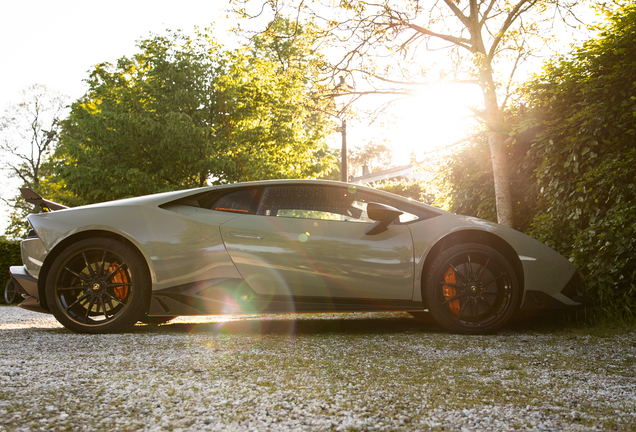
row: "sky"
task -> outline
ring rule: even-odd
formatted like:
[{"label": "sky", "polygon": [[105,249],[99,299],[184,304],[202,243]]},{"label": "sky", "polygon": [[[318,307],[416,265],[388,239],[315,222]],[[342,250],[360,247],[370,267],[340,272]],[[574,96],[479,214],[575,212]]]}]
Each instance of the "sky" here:
[{"label": "sky", "polygon": [[87,76],[87,72],[93,65],[106,61],[113,61],[125,55],[136,53],[135,42],[152,33],[162,34],[168,29],[192,32],[195,26],[208,27],[213,21],[221,39],[229,40],[227,33],[231,25],[222,9],[227,5],[224,1],[202,0],[181,0],[177,3],[163,0],[111,0],[104,2],[89,0],[0,0],[0,57],[3,63],[0,73],[0,108],[19,98],[21,89],[36,83],[43,84],[74,99],[80,97],[86,89],[83,81]]},{"label": "sky", "polygon": [[[0,69],[0,116],[7,106],[19,102],[22,90],[34,84],[41,84],[52,90],[65,95],[72,101],[82,96],[86,89],[84,80],[92,66],[106,61],[113,62],[125,55],[129,56],[137,52],[135,42],[152,34],[165,34],[166,29],[179,29],[192,34],[195,26],[205,28],[214,23],[218,39],[231,45],[233,40],[228,33],[234,22],[227,19],[224,10],[226,1],[202,0],[182,0],[178,2],[161,0],[110,0],[106,3],[92,0],[0,0],[0,58],[2,62]],[[0,173],[0,192],[4,198],[15,195],[20,183],[6,177],[6,173]],[[0,205],[0,233],[4,232],[6,225],[6,208]]]},{"label": "sky", "polygon": [[[102,62],[113,62],[123,56],[130,56],[136,52],[136,41],[153,34],[164,34],[169,29],[193,33],[195,26],[209,27],[213,22],[217,39],[228,46],[236,45],[236,38],[228,32],[235,22],[224,10],[227,6],[226,0],[182,0],[178,3],[164,0],[111,0],[107,2],[98,2],[91,0],[0,0],[0,95],[0,114],[10,104],[19,102],[22,90],[34,84],[44,84],[48,89],[67,95],[70,102],[82,96],[86,89],[85,80],[91,67]],[[395,164],[408,164],[410,151],[416,147],[419,151],[446,146],[457,141],[472,124],[468,119],[470,112],[464,105],[478,105],[481,95],[478,88],[446,86],[435,88],[399,104],[394,113],[403,119],[399,124],[378,123],[372,127],[352,121],[348,122],[347,135],[349,148],[360,146],[371,140],[391,142],[394,146]],[[20,184],[0,172],[0,192],[4,197],[13,196]],[[0,206],[0,233],[4,231],[6,209]],[[331,145],[339,148],[340,136],[334,132]]]}]

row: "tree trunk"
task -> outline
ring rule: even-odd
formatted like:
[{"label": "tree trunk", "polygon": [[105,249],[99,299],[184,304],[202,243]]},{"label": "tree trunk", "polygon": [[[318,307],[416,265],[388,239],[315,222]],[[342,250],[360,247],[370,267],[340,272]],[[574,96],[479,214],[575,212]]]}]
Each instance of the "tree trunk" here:
[{"label": "tree trunk", "polygon": [[[498,104],[496,90],[492,72],[492,65],[486,61],[482,65],[481,70],[480,83],[483,92],[485,108],[485,115],[486,125],[488,129],[488,139],[491,153],[497,212],[498,223],[505,226],[512,228],[513,224],[512,198],[511,195],[508,169],[507,144],[508,137],[505,131],[504,118]],[[484,49],[483,59],[487,59]]]},{"label": "tree trunk", "polygon": [[512,200],[509,181],[508,162],[506,147],[508,136],[493,132],[488,138],[491,154],[496,201],[497,215],[498,223],[505,226],[513,228],[513,220]]}]

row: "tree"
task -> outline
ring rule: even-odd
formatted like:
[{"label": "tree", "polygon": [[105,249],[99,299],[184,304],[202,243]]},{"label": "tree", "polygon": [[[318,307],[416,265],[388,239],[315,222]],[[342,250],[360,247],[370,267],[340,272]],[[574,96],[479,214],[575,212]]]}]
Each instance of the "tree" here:
[{"label": "tree", "polygon": [[392,167],[392,162],[393,156],[391,148],[385,144],[372,141],[367,143],[361,148],[354,148],[350,153],[348,157],[350,163],[352,167],[352,174],[357,172],[358,174],[363,175],[363,166],[367,166],[369,172],[374,172],[380,170],[388,169]]},{"label": "tree", "polygon": [[9,176],[20,179],[24,185],[35,190],[39,188],[42,177],[41,169],[47,158],[56,147],[60,126],[60,119],[64,112],[66,104],[65,99],[62,95],[47,90],[45,86],[36,84],[22,91],[23,101],[6,109],[5,114],[0,120],[0,130],[2,137],[0,144],[0,150],[3,155],[2,169],[8,172]]},{"label": "tree", "polygon": [[[333,2],[316,0],[312,2],[297,2],[296,17],[304,13],[308,20],[322,23],[325,27],[324,33],[331,43],[342,47],[346,53],[332,68],[333,75],[348,74],[354,79],[358,77],[369,85],[369,89],[358,93],[408,94],[410,85],[426,74],[427,57],[420,56],[421,47],[425,49],[430,63],[447,61],[430,53],[444,51],[452,69],[445,73],[458,82],[479,84],[483,94],[483,109],[477,113],[484,123],[492,161],[498,220],[502,225],[513,226],[513,213],[506,150],[509,138],[510,126],[506,121],[504,114],[512,79],[520,64],[534,53],[529,40],[547,41],[543,34],[550,34],[556,18],[564,19],[570,16],[574,4],[557,0],[486,0],[422,2],[414,0],[390,1],[344,0],[335,2],[337,10],[333,11]],[[284,4],[277,0],[263,0],[260,4],[268,5],[277,16],[286,10]],[[236,10],[243,16],[251,16],[246,0],[235,0]]]},{"label": "tree", "polygon": [[[326,148],[325,138],[329,125],[319,109],[319,101],[312,97],[313,87],[311,79],[315,72],[313,63],[319,56],[304,38],[289,38],[284,44],[263,34],[249,49],[223,50],[207,32],[200,32],[193,39],[177,32],[165,36],[154,36],[139,43],[140,52],[130,59],[123,57],[114,64],[104,63],[96,66],[88,78],[89,92],[72,105],[71,114],[65,122],[60,145],[56,154],[58,172],[70,190],[85,202],[94,202],[150,193],[202,186],[212,182],[221,183],[283,177],[316,177],[330,170],[334,160]],[[271,26],[285,33],[286,23],[280,20]]]},{"label": "tree", "polygon": [[242,70],[252,74],[244,79],[249,83],[241,88],[240,104],[255,104],[256,112],[241,112],[239,128],[228,131],[236,136],[227,137],[237,147],[235,151],[233,181],[239,181],[270,178],[308,178],[325,177],[336,168],[336,161],[333,153],[326,144],[326,137],[334,126],[325,114],[334,102],[317,97],[325,92],[324,84],[320,83],[320,75],[325,63],[316,40],[316,29],[310,24],[302,26],[280,16],[268,24],[267,29],[251,40]]},{"label": "tree", "polygon": [[[4,115],[0,119],[0,152],[2,156],[1,169],[7,173],[9,177],[19,179],[23,187],[27,187],[39,193],[48,192],[52,189],[47,178],[52,173],[48,161],[57,144],[60,130],[60,121],[66,110],[66,98],[58,93],[47,90],[45,86],[36,84],[22,91],[22,101],[6,108]],[[40,211],[24,202],[19,195],[7,198],[6,196],[1,199],[11,208],[10,216],[10,224],[5,233],[9,237],[22,237],[28,228],[28,223],[25,218],[28,213]]]}]

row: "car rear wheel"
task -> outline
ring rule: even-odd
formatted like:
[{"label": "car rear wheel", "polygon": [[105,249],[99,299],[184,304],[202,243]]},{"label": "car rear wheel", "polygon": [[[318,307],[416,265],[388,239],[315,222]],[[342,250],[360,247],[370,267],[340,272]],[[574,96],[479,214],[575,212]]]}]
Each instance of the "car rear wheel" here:
[{"label": "car rear wheel", "polygon": [[492,332],[508,321],[518,307],[521,299],[519,284],[514,270],[505,257],[495,250],[482,244],[463,244],[449,248],[438,256],[429,268],[423,294],[426,298],[429,311],[437,323],[454,332],[469,334],[483,334]]},{"label": "car rear wheel", "polygon": [[146,312],[150,286],[145,262],[137,253],[121,242],[107,238],[95,238],[82,240],[70,246],[55,259],[47,276],[46,295],[49,308],[59,322],[72,331],[83,333],[107,333],[121,331],[135,324]]},{"label": "car rear wheel", "polygon": [[15,300],[17,296],[16,287],[14,282],[12,278],[10,278],[5,285],[4,290],[4,300],[6,304],[12,304]]}]

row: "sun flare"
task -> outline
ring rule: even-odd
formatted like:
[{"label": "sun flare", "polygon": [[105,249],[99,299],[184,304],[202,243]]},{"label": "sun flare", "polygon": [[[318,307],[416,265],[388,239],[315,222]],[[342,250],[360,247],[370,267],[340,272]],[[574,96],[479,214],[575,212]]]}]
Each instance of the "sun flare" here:
[{"label": "sun flare", "polygon": [[[418,159],[434,150],[447,147],[462,139],[476,123],[469,107],[479,106],[482,96],[478,86],[441,84],[429,88],[412,96],[399,101],[387,111],[387,120],[368,126],[361,123],[352,122],[347,131],[349,148],[361,147],[370,142],[383,142],[393,148],[395,166],[409,164],[412,153]],[[334,144],[338,145],[340,136],[338,135]]]}]

